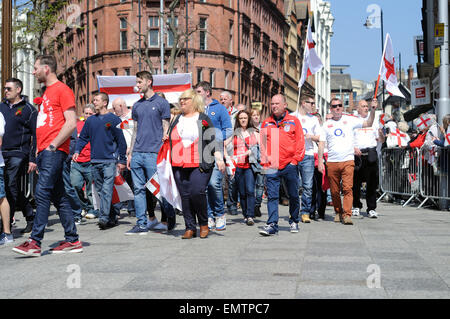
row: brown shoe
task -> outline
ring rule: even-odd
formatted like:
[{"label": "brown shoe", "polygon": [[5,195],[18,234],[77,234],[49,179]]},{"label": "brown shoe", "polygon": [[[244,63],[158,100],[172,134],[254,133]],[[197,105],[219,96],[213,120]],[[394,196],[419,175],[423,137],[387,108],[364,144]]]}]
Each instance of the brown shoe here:
[{"label": "brown shoe", "polygon": [[345,216],[344,219],[344,224],[347,225],[353,225],[353,223],[350,217],[351,216]]},{"label": "brown shoe", "polygon": [[309,217],[310,216],[306,214],[302,214],[301,217],[301,221],[304,223],[310,223],[311,221]]},{"label": "brown shoe", "polygon": [[206,226],[200,226],[200,238],[206,238],[208,236],[209,232],[209,230],[208,225],[204,225]]},{"label": "brown shoe", "polygon": [[334,222],[338,223],[341,222],[340,214],[336,214],[334,220]]},{"label": "brown shoe", "polygon": [[184,239],[190,239],[194,237],[196,237],[196,232],[192,230],[186,230],[184,234],[181,238]]}]

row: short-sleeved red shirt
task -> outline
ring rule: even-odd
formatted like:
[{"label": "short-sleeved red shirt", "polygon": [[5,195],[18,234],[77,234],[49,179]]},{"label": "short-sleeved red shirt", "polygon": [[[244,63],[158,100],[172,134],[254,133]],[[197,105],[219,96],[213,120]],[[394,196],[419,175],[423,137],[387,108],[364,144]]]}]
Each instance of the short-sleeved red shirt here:
[{"label": "short-sleeved red shirt", "polygon": [[[43,97],[43,102],[39,107],[39,111],[37,119],[36,132],[36,139],[38,152],[40,152],[47,148],[59,133],[65,122],[64,112],[72,107],[75,107],[75,99],[73,91],[66,85],[59,81],[46,88]],[[59,146],[57,149],[69,154],[70,140],[70,136],[66,141]]]}]

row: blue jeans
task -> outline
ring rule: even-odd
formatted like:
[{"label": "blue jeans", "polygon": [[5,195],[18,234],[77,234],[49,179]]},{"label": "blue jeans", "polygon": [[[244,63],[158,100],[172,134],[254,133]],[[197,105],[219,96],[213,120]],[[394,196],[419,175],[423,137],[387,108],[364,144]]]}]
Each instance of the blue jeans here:
[{"label": "blue jeans", "polygon": [[135,210],[137,221],[137,225],[141,228],[147,228],[147,222],[146,211],[147,207],[146,194],[146,187],[145,185],[152,176],[153,176],[157,169],[156,161],[157,159],[157,153],[133,152],[130,165],[132,178],[134,187],[134,202]]},{"label": "blue jeans", "polygon": [[43,238],[46,225],[47,225],[51,201],[59,212],[59,217],[65,233],[65,241],[74,242],[78,240],[78,236],[69,199],[64,186],[63,175],[64,162],[67,158],[67,154],[61,151],[57,151],[53,152],[45,150],[39,153],[36,160],[37,168],[39,172],[35,195],[36,206],[36,214],[34,220],[34,224],[30,238],[34,240],[40,245]]},{"label": "blue jeans", "polygon": [[74,218],[81,219],[81,212],[82,210],[80,202],[75,190],[71,182],[71,176],[70,178],[71,170],[71,159],[70,160],[69,157],[64,161],[63,176],[63,180],[65,189],[66,187],[66,192],[69,197],[70,205],[71,205]]},{"label": "blue jeans", "polygon": [[313,187],[314,175],[314,155],[305,155],[303,160],[298,163],[299,177],[299,185],[303,189],[301,197],[301,214],[308,215],[311,213]]},{"label": "blue jeans", "polygon": [[264,191],[264,178],[265,178],[264,174],[260,173],[258,173],[256,174],[255,185],[255,205],[257,206],[261,206],[262,202],[262,199]]},{"label": "blue jeans", "polygon": [[251,217],[252,218],[254,217],[255,203],[255,175],[251,168],[245,169],[237,167],[236,170],[236,175],[235,177],[237,186],[238,186],[240,197],[240,201],[243,214],[245,218]]},{"label": "blue jeans", "polygon": [[[70,180],[73,187],[80,203],[82,209],[87,213],[91,213],[98,217],[99,213],[97,210],[95,210],[93,205],[92,184],[93,179],[91,167],[91,163],[89,162],[77,163],[79,162],[72,162],[70,176]],[[85,191],[82,189],[85,185]]]},{"label": "blue jeans", "polygon": [[92,177],[93,175],[94,183],[97,192],[100,199],[100,205],[99,222],[106,223],[109,221],[115,223],[116,217],[111,211],[111,206],[115,176],[116,176],[116,162],[107,162],[105,163],[91,163]]},{"label": "blue jeans", "polygon": [[268,219],[267,224],[273,224],[274,228],[278,229],[278,221],[279,217],[278,210],[279,200],[280,180],[282,176],[286,182],[289,199],[289,212],[290,216],[289,221],[290,225],[292,222],[299,223],[299,213],[300,203],[298,191],[299,191],[299,187],[298,170],[297,165],[288,164],[286,167],[272,174],[266,174],[266,182],[268,197],[268,201],[267,205],[269,218]]},{"label": "blue jeans", "polygon": [[224,204],[222,184],[223,174],[219,170],[216,165],[213,170],[207,189],[207,199],[208,207],[207,209],[209,218],[220,217],[224,215]]}]

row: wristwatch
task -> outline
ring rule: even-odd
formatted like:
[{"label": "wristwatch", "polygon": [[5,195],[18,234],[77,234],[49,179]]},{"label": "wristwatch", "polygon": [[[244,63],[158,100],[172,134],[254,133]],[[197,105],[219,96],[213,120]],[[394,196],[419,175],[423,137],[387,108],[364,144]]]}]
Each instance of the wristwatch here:
[{"label": "wristwatch", "polygon": [[49,147],[50,151],[55,152],[56,151],[56,147],[54,145],[50,144]]}]

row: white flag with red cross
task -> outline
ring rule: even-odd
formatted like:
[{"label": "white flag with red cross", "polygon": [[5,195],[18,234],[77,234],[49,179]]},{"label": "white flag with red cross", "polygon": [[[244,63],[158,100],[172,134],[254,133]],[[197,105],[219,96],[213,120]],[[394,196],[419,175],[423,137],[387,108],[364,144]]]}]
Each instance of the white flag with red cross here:
[{"label": "white flag with red cross", "polygon": [[304,52],[304,56],[301,77],[297,87],[301,88],[308,76],[313,75],[323,67],[323,64],[316,52],[315,47],[315,43],[313,39],[310,24],[311,19],[309,19],[308,23],[306,40]]},{"label": "white flag with red cross", "polygon": [[385,83],[387,92],[391,95],[399,96],[405,98],[405,97],[399,89],[398,86],[399,85],[395,71],[395,63],[394,52],[392,42],[389,33],[387,33],[386,38],[385,46],[382,58],[381,69],[381,76]]},{"label": "white flag with red cross", "polygon": [[423,130],[432,126],[435,122],[432,117],[428,114],[424,114],[420,116],[413,121],[414,125],[420,130]]},{"label": "white flag with red cross", "polygon": [[[116,204],[120,202],[126,202],[124,201],[134,200],[134,196],[133,192],[130,187],[122,176],[117,172],[117,175],[115,176],[113,189],[112,200],[112,204]],[[93,182],[92,184],[93,202],[94,209],[98,210],[100,207],[100,198]]]},{"label": "white flag with red cross", "polygon": [[408,135],[407,134],[402,132],[397,128],[395,131],[392,131],[388,134],[386,142],[388,148],[399,147],[405,147],[410,139]]},{"label": "white flag with red cross", "polygon": [[231,178],[234,177],[236,169],[236,157],[227,155],[225,155],[225,158],[226,172]]},{"label": "white flag with red cross", "polygon": [[[112,102],[115,98],[120,97],[124,99],[127,106],[131,106],[143,96],[136,89],[136,76],[97,76],[98,90],[109,95],[109,103],[108,108],[112,108]],[[192,87],[192,80],[191,73],[178,73],[174,74],[169,74],[153,75],[153,86],[152,88],[154,92],[163,92],[166,98],[170,103],[174,103],[178,102],[178,99],[182,92]]]},{"label": "white flag with red cross", "polygon": [[178,190],[174,177],[171,164],[170,155],[170,147],[169,140],[166,140],[163,144],[159,151],[157,158],[157,172],[150,179],[146,184],[147,187],[160,201],[162,196],[170,204],[171,204],[174,209],[182,210],[181,201],[181,196]]}]

